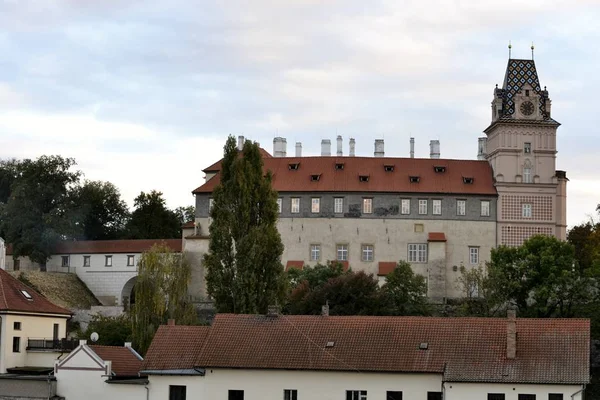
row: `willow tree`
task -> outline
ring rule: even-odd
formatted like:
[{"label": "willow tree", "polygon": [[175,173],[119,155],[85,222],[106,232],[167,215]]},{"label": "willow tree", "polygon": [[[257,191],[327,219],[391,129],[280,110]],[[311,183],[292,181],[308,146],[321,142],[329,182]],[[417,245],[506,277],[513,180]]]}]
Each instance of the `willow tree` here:
[{"label": "willow tree", "polygon": [[148,348],[159,325],[167,323],[169,319],[174,319],[178,324],[185,325],[196,324],[198,319],[196,312],[192,304],[188,300],[188,287],[191,277],[191,267],[182,254],[173,252],[164,244],[156,244],[148,251],[141,255],[138,265],[138,276],[134,287],[135,301],[131,309],[132,335],[137,350],[144,354]]},{"label": "willow tree", "polygon": [[265,313],[269,306],[277,303],[282,304],[285,298],[285,281],[281,259],[283,245],[276,225],[278,212],[277,203],[277,193],[272,188],[272,172],[264,173],[262,157],[257,143],[245,141],[241,154],[238,154],[235,137],[230,136],[225,144],[220,176],[220,182],[213,192],[213,206],[210,213],[211,217],[209,251],[204,257],[204,261],[208,294],[213,298],[218,312],[246,313]]}]

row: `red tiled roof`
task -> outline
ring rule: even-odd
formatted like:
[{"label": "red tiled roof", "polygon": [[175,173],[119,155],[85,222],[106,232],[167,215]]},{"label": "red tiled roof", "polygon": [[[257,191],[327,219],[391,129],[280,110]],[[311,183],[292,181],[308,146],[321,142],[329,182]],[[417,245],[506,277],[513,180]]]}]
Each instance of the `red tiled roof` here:
[{"label": "red tiled roof", "polygon": [[138,376],[142,362],[128,347],[112,346],[89,345],[89,346],[103,361],[111,361],[111,367],[116,376]]},{"label": "red tiled roof", "polygon": [[[211,165],[203,170],[203,172],[213,172],[220,171],[222,160],[221,158],[220,160]],[[263,148],[259,146],[259,151],[263,159],[272,158],[274,157]],[[241,154],[241,152],[238,153]]]},{"label": "red tiled roof", "polygon": [[395,262],[390,262],[380,261],[378,264],[378,276],[385,276],[392,272],[393,272],[397,265],[397,263]]},{"label": "red tiled roof", "polygon": [[194,228],[195,226],[195,222],[193,221],[189,221],[191,222],[188,222],[182,225],[182,228],[185,229]]},{"label": "red tiled roof", "polygon": [[304,265],[304,261],[300,260],[288,260],[286,264],[285,272],[292,268],[296,268],[300,270],[302,270]]},{"label": "red tiled roof", "polygon": [[447,240],[445,236],[445,233],[441,232],[429,232],[428,237],[428,241],[431,242],[446,242]]},{"label": "red tiled roof", "polygon": [[[492,168],[487,161],[414,158],[350,157],[343,157],[344,169],[335,170],[335,164],[340,163],[341,157],[303,157],[299,158],[281,157],[263,158],[264,168],[273,172],[273,188],[279,192],[383,192],[406,193],[446,193],[484,195],[497,195],[493,180]],[[211,193],[221,180],[218,174],[193,191],[193,193]],[[466,184],[463,180],[464,176],[474,177],[472,184]],[[395,165],[393,172],[385,172],[384,165]],[[419,183],[410,183],[409,176],[419,176]],[[289,163],[299,163],[299,169],[289,170]],[[434,166],[445,166],[445,172],[435,172]],[[369,175],[367,183],[359,180],[359,175]],[[319,181],[311,181],[312,174],[321,174]],[[209,166],[210,172],[217,172],[220,165]]]},{"label": "red tiled roof", "polygon": [[[150,249],[155,244],[165,243],[173,252],[182,252],[182,239],[141,239],[139,240],[113,240],[91,241],[63,241],[58,243],[54,250],[53,254],[99,254],[122,253],[141,253]],[[7,255],[12,255],[12,246],[7,246]]]},{"label": "red tiled roof", "polygon": [[[233,314],[217,314],[206,338],[204,333],[186,336],[187,346],[176,345],[176,354],[194,353],[203,347],[195,363],[172,356],[168,332],[164,330],[156,336],[161,345],[153,343],[149,353],[156,361],[168,356],[170,361],[161,367],[176,369],[191,365],[208,368],[276,369],[432,373],[444,374],[445,381],[584,384],[589,380],[590,321],[581,319],[516,319],[517,343],[516,359],[506,359],[507,320],[496,318],[385,317],[357,316],[324,317],[320,316],[283,316],[275,317]],[[427,343],[427,350],[419,350],[420,343]],[[333,342],[333,347],[326,347],[327,342]]]},{"label": "red tiled roof", "polygon": [[[4,270],[0,270],[0,312],[5,311],[15,311],[50,314],[62,314],[69,317],[72,313],[68,310],[52,303],[43,296],[35,291],[31,288],[12,276]],[[32,297],[29,301],[21,292],[21,289],[25,291]]]},{"label": "red tiled roof", "polygon": [[156,370],[190,369],[196,366],[196,362],[209,331],[211,327],[205,326],[192,326],[162,325],[157,331],[148,350],[141,368],[143,371]]}]

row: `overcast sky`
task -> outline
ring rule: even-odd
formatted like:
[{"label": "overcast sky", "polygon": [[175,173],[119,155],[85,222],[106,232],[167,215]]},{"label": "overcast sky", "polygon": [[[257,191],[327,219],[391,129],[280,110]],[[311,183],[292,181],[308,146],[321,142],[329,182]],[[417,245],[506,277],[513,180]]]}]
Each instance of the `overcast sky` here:
[{"label": "overcast sky", "polygon": [[429,157],[429,139],[440,139],[442,158],[476,158],[478,136],[490,124],[492,92],[497,82],[501,87],[508,56],[507,43],[512,40],[514,58],[530,58],[532,40],[541,86],[547,86],[552,102],[553,117],[559,121],[557,168],[568,171],[568,225],[574,225],[593,215],[600,200],[600,177],[597,172],[600,155],[598,97],[600,90],[600,6],[597,1],[526,1],[278,0],[210,1],[156,0],[150,1],[118,0],[0,0],[0,158],[19,158],[55,154],[75,158],[88,179],[113,181],[129,204],[140,191],[161,190],[171,207],[193,204],[192,190],[204,182],[201,170],[220,158],[226,137],[244,135],[271,151],[274,136],[287,137],[288,153],[293,155],[295,141],[302,141],[305,155],[319,155],[321,139],[343,135],[346,154],[348,137],[356,137],[357,155],[372,155],[374,139],[384,138],[386,156],[409,156],[409,137],[416,138],[416,157]]}]

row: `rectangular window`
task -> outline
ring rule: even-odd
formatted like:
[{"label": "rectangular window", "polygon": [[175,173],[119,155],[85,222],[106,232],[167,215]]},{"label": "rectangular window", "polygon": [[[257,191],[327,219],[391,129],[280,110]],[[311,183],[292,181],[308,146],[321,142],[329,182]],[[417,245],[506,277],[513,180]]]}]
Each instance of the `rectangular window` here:
[{"label": "rectangular window", "polygon": [[14,353],[19,353],[20,351],[20,337],[13,337],[13,344],[12,349]]},{"label": "rectangular window", "polygon": [[283,200],[282,198],[278,198],[277,201],[278,213],[281,213],[282,211],[282,200]]},{"label": "rectangular window", "polygon": [[410,214],[410,199],[402,199],[401,202],[401,214],[406,215]]},{"label": "rectangular window", "polygon": [[367,391],[365,390],[347,390],[346,393],[346,400],[367,400]]},{"label": "rectangular window", "polygon": [[209,198],[209,214],[210,214],[213,208],[214,204],[214,200],[213,198]]},{"label": "rectangular window", "polygon": [[319,244],[311,244],[310,249],[310,257],[311,261],[319,261],[320,259],[321,245]]},{"label": "rectangular window", "polygon": [[186,386],[178,385],[170,385],[169,388],[169,400],[186,400]]},{"label": "rectangular window", "polygon": [[369,262],[373,261],[374,257],[374,246],[372,245],[362,245],[361,254],[362,252],[362,258],[361,256],[362,261]]},{"label": "rectangular window", "polygon": [[108,266],[112,266],[112,255],[106,255],[105,258],[105,266],[110,267]]},{"label": "rectangular window", "polygon": [[62,267],[69,267],[70,263],[70,261],[69,256],[62,256]]},{"label": "rectangular window", "polygon": [[16,330],[21,330],[21,322],[14,322],[13,325],[13,329]]},{"label": "rectangular window", "polygon": [[427,400],[442,400],[442,392],[428,392],[427,396]]},{"label": "rectangular window", "polygon": [[427,200],[420,199],[418,204],[419,204],[418,212],[420,215],[424,215],[427,214],[428,210],[428,207]]},{"label": "rectangular window", "polygon": [[371,198],[364,198],[363,201],[363,213],[368,214],[372,213],[372,203],[373,199]]},{"label": "rectangular window", "polygon": [[482,200],[481,203],[481,216],[490,216],[490,201],[488,200]]},{"label": "rectangular window", "polygon": [[90,267],[91,263],[91,256],[83,256],[83,267]]},{"label": "rectangular window", "polygon": [[343,200],[345,199],[337,197],[339,198],[334,198],[334,213],[343,213]]},{"label": "rectangular window", "polygon": [[402,400],[402,391],[387,391],[386,394],[386,400]]},{"label": "rectangular window", "polygon": [[59,324],[53,324],[53,340],[56,341],[59,339]]},{"label": "rectangular window", "polygon": [[524,153],[528,154],[531,153],[531,143],[529,142],[525,142],[524,145]]},{"label": "rectangular window", "polygon": [[563,394],[561,393],[550,393],[548,396],[548,400],[563,400]]},{"label": "rectangular window", "polygon": [[284,400],[297,400],[297,390],[291,389],[284,389]]},{"label": "rectangular window", "polygon": [[347,261],[348,259],[348,245],[346,244],[339,244],[336,246],[337,252],[337,261]]},{"label": "rectangular window", "polygon": [[20,259],[15,259],[14,261],[13,270],[15,271],[19,271],[20,269]]},{"label": "rectangular window", "polygon": [[312,198],[311,203],[311,212],[314,213],[319,213],[320,211],[320,198]]},{"label": "rectangular window", "polygon": [[408,262],[415,263],[427,263],[427,244],[408,244]]},{"label": "rectangular window", "polygon": [[299,213],[300,211],[300,198],[291,198],[291,213]]},{"label": "rectangular window", "polygon": [[229,390],[228,393],[228,400],[244,400],[244,391],[242,390]]},{"label": "rectangular window", "polygon": [[479,247],[469,247],[469,260],[470,264],[479,264]]},{"label": "rectangular window", "polygon": [[466,213],[466,200],[457,200],[457,215],[462,216],[464,216]]},{"label": "rectangular window", "polygon": [[530,183],[532,182],[531,169],[532,168],[525,167],[523,170],[523,183]]},{"label": "rectangular window", "polygon": [[127,258],[127,266],[134,266],[135,260],[135,259],[134,255],[128,255]]},{"label": "rectangular window", "polygon": [[433,200],[432,203],[432,211],[433,215],[441,215],[442,213],[442,209],[441,204],[442,206],[442,201],[440,200]]},{"label": "rectangular window", "polygon": [[505,394],[501,393],[488,393],[487,398],[487,400],[505,400]]},{"label": "rectangular window", "polygon": [[519,394],[518,396],[518,400],[534,400],[536,399],[536,395],[534,394]]},{"label": "rectangular window", "polygon": [[526,203],[522,205],[522,217],[527,218],[531,218],[532,216],[532,204],[528,203]]}]

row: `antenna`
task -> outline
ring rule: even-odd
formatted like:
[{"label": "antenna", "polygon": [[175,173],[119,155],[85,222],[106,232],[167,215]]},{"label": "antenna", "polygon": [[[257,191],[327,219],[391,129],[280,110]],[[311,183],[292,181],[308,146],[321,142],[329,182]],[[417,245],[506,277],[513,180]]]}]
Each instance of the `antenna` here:
[{"label": "antenna", "polygon": [[512,47],[510,39],[509,41],[508,47],[509,53],[509,59],[511,59],[511,51]]},{"label": "antenna", "polygon": [[534,60],[534,44],[532,41],[531,48],[532,56],[532,60]]}]

